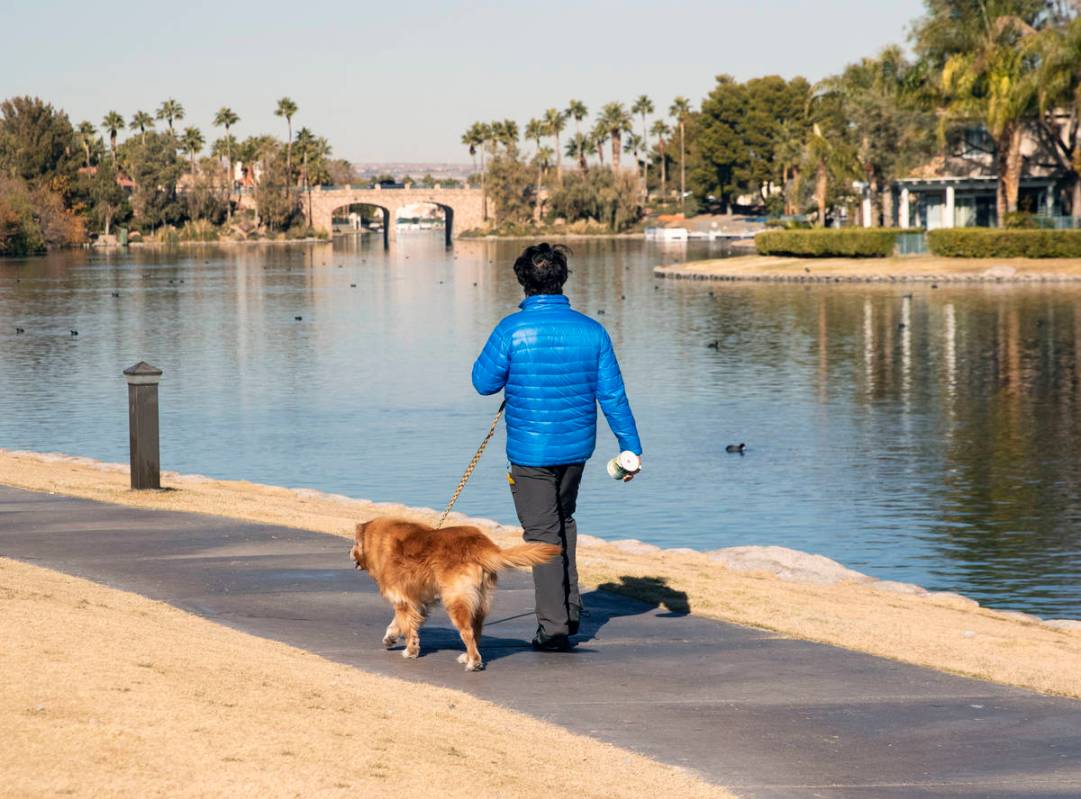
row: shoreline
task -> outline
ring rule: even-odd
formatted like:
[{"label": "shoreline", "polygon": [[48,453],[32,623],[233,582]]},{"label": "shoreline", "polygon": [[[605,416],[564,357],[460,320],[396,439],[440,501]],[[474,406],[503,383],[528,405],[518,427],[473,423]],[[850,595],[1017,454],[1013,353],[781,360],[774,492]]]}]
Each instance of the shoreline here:
[{"label": "shoreline", "polygon": [[[933,592],[912,584],[876,579],[846,568],[826,557],[778,547],[734,547],[704,552],[686,549],[665,549],[633,539],[610,541],[584,534],[579,537],[579,568],[583,586],[608,588],[643,600],[664,601],[678,593],[697,614],[949,672],[1081,699],[1081,619],[1043,620],[1029,614],[981,607],[975,600],[951,592]],[[128,486],[128,466],[57,454],[0,450],[0,484],[140,507],[201,513],[282,525],[349,538],[356,522],[389,514],[431,524],[438,518],[438,511],[353,498],[306,489],[296,489],[164,472],[162,492],[133,492]],[[521,529],[453,513],[451,521],[476,525],[503,547],[520,541]]]},{"label": "shoreline", "polygon": [[642,239],[642,231],[624,233],[576,233],[538,232],[534,234],[526,235],[468,235],[464,234],[454,240],[473,241],[538,241],[548,239],[577,240],[595,239],[599,240],[620,239]]},{"label": "shoreline", "polygon": [[674,264],[663,264],[654,268],[654,275],[659,278],[732,282],[819,284],[840,283],[886,284],[895,283],[912,283],[962,285],[1015,284],[1019,285],[1081,283],[1081,259],[995,259],[947,258],[927,255],[897,256],[886,258],[803,258],[783,256],[744,255],[728,258],[700,260]]}]

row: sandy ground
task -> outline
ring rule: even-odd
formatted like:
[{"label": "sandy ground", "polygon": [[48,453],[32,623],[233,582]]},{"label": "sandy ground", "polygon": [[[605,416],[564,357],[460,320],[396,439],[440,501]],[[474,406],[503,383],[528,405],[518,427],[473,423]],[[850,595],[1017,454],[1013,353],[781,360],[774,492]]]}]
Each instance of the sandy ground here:
[{"label": "sandy ground", "polygon": [[658,276],[722,280],[832,282],[836,281],[937,282],[982,282],[1081,281],[1081,259],[987,259],[945,258],[928,255],[862,259],[846,258],[799,258],[776,256],[747,255],[730,258],[695,261],[656,267],[655,272]]},{"label": "sandy ground", "polygon": [[[666,550],[634,541],[608,542],[583,534],[579,543],[579,569],[583,582],[691,612],[942,670],[1081,699],[1081,621],[1047,621],[1019,613],[981,608],[974,600],[950,593],[928,592],[911,585],[872,580],[824,558],[776,548],[735,548],[708,553],[676,549]],[[162,477],[169,491],[136,493],[129,489],[127,467],[64,456],[0,451],[0,484],[143,507],[208,513],[350,537],[356,522],[384,513],[434,523],[436,511],[376,503],[312,491],[171,474]],[[471,520],[504,546],[519,541],[520,529],[481,519]],[[452,513],[451,521],[465,521],[465,517]]]},{"label": "sandy ground", "polygon": [[0,794],[6,797],[72,796],[389,797],[630,797],[634,796],[731,797],[728,793],[681,771],[457,692],[404,682],[335,664],[291,647],[233,631],[145,598],[7,559],[0,559],[0,723],[4,732],[0,755]]}]

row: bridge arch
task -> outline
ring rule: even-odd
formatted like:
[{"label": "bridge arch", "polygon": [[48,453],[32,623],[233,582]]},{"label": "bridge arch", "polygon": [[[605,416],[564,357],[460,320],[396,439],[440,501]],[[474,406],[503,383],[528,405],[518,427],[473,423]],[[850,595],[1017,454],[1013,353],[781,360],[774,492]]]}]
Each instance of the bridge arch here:
[{"label": "bridge arch", "polygon": [[[330,223],[327,233],[333,235],[334,231],[334,219],[340,219],[344,216],[343,211],[347,211],[351,214],[353,208],[364,208],[373,209],[381,214],[381,229],[384,247],[389,247],[391,232],[394,226],[395,220],[390,208],[386,206],[367,202],[361,202],[342,206],[332,209],[330,217]],[[317,223],[312,225],[317,229],[321,229]]]},{"label": "bridge arch", "polygon": [[424,204],[434,205],[442,209],[446,220],[445,240],[448,245],[465,230],[483,225],[483,195],[479,189],[406,188],[397,189],[360,186],[325,186],[313,189],[311,202],[313,227],[330,235],[333,231],[332,221],[335,210],[352,205],[372,205],[384,210],[384,231],[385,243],[388,247],[396,238],[394,226],[399,210],[406,206]]}]

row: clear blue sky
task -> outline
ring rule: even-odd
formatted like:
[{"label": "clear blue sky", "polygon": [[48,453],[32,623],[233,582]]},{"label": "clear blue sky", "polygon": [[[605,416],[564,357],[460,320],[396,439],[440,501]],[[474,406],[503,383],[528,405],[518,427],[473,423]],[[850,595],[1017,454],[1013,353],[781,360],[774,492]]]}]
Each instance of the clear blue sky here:
[{"label": "clear blue sky", "polygon": [[922,12],[922,0],[725,0],[493,2],[305,2],[196,0],[180,3],[66,0],[8,0],[3,11],[4,45],[0,51],[0,95],[36,94],[66,109],[75,123],[85,118],[97,123],[110,108],[129,118],[135,110],[153,111],[165,97],[176,97],[188,111],[184,123],[201,127],[209,140],[220,134],[209,125],[215,109],[226,103],[240,115],[237,136],[271,131],[284,137],[284,122],[272,115],[277,98],[288,94],[300,105],[295,125],[305,125],[329,139],[336,155],[356,161],[469,161],[459,142],[461,132],[474,120],[510,117],[522,122],[572,98],[582,98],[593,112],[610,99],[628,101],[646,92],[663,111],[678,93],[698,104],[720,72],[742,79],[763,74],[819,78],[892,42],[903,42],[910,22]]}]

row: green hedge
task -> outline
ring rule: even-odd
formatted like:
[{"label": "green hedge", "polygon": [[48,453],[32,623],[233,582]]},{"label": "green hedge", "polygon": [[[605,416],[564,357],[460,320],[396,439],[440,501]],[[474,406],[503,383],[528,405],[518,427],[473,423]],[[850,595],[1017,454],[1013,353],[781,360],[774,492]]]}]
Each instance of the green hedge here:
[{"label": "green hedge", "polygon": [[1081,258],[1081,230],[1071,229],[1055,230],[970,228],[935,229],[928,233],[928,247],[933,254],[946,257],[989,258],[993,257],[1010,258],[1014,257],[1037,258]]},{"label": "green hedge", "polygon": [[756,234],[755,241],[757,252],[762,255],[781,255],[805,257],[887,257],[894,253],[897,236],[901,231],[897,229],[871,229],[856,228],[852,229],[770,230]]}]

